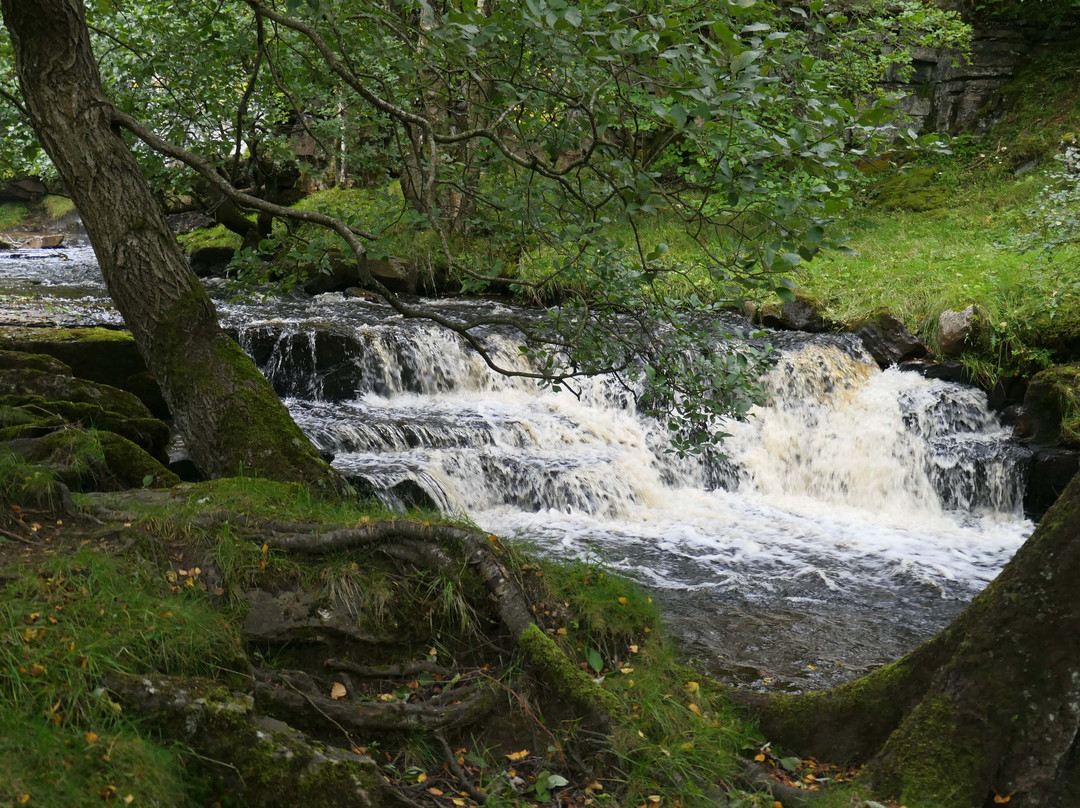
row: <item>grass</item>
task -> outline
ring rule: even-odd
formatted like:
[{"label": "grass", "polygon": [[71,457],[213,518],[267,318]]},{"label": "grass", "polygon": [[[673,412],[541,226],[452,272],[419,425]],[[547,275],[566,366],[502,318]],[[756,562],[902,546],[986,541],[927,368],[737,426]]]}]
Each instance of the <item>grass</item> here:
[{"label": "grass", "polygon": [[12,202],[0,204],[0,232],[15,230],[26,225],[29,215],[28,210],[26,205],[22,203]]},{"label": "grass", "polygon": [[9,563],[3,574],[13,577],[0,593],[0,714],[0,805],[81,806],[100,805],[103,799],[135,797],[134,805],[185,805],[195,785],[172,746],[155,741],[144,729],[132,723],[99,687],[107,673],[160,673],[215,676],[242,658],[238,635],[225,616],[207,606],[203,592],[173,585],[154,566],[131,557],[117,558],[100,545],[87,546],[71,554],[59,552],[38,564]]}]

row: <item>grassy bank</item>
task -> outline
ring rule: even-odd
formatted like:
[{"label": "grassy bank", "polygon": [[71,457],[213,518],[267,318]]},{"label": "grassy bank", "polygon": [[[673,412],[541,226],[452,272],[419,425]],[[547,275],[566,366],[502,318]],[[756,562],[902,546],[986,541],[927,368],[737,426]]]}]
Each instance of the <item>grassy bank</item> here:
[{"label": "grassy bank", "polygon": [[[83,514],[53,512],[40,486],[25,490],[19,480],[6,480],[0,559],[0,806],[96,806],[105,803],[180,807],[248,805],[235,783],[157,720],[148,720],[116,691],[114,682],[132,676],[211,685],[223,694],[252,687],[252,670],[297,668],[311,652],[310,645],[253,640],[246,622],[254,587],[270,593],[298,587],[325,603],[340,595],[354,600],[356,626],[391,637],[411,657],[449,667],[483,664],[486,624],[466,577],[450,578],[391,566],[369,554],[339,553],[321,560],[275,551],[243,534],[243,518],[298,524],[371,525],[388,516],[377,508],[324,504],[296,486],[243,479],[180,487],[170,492],[132,492],[78,498]],[[722,687],[681,664],[647,592],[595,566],[540,561],[522,548],[507,548],[505,557],[529,597],[538,624],[618,705],[608,740],[597,747],[588,722],[568,714],[518,667],[476,669],[501,695],[503,718],[464,731],[446,730],[453,761],[430,733],[349,735],[351,746],[373,758],[382,778],[424,807],[475,805],[483,793],[492,807],[548,804],[556,793],[564,806],[729,806],[771,808],[775,798],[739,779],[750,758],[790,783],[851,777],[775,750],[733,710]],[[422,672],[395,688],[375,685],[368,696],[349,678],[350,700],[410,704],[442,679]],[[836,793],[833,805],[860,805],[852,796]]]}]

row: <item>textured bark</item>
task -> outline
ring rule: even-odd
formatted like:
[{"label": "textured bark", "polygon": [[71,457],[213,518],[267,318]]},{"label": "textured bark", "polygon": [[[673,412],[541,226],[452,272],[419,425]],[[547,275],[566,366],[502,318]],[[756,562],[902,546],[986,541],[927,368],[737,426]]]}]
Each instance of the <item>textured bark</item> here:
[{"label": "textured bark", "polygon": [[768,737],[821,756],[868,760],[863,778],[877,793],[909,804],[977,808],[1005,801],[1019,808],[1076,806],[1078,750],[1080,727],[1080,601],[1075,590],[1080,573],[1080,476],[1071,483],[1029,539],[995,581],[941,634],[896,664],[834,691],[798,697],[780,697],[756,704]]},{"label": "textured bark", "polygon": [[112,297],[131,330],[146,364],[156,377],[196,464],[209,476],[243,473],[312,483],[340,493],[348,487],[319,457],[256,368],[219,326],[212,303],[190,269],[119,130],[111,125],[112,106],[102,89],[87,30],[83,5],[79,0],[1,0],[0,8],[11,36],[20,86],[35,129],[81,214]]}]

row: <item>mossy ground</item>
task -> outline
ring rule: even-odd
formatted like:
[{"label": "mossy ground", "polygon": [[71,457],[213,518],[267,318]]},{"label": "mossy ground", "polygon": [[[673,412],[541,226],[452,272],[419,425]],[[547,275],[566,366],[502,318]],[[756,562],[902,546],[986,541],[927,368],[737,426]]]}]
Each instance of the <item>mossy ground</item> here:
[{"label": "mossy ground", "polygon": [[[133,796],[132,804],[184,807],[229,800],[205,765],[119,708],[99,684],[107,673],[164,674],[218,681],[226,691],[244,681],[254,651],[241,640],[242,604],[231,593],[258,583],[271,588],[295,582],[324,592],[364,592],[361,608],[385,627],[424,624],[424,637],[404,644],[422,656],[431,651],[440,662],[476,656],[477,627],[461,605],[472,598],[467,580],[441,581],[425,575],[402,577],[386,566],[345,556],[310,562],[241,541],[227,524],[208,529],[195,521],[200,514],[234,512],[281,520],[342,524],[382,519],[386,513],[364,506],[324,502],[300,486],[239,478],[157,492],[121,492],[93,497],[96,504],[125,510],[124,522],[94,522],[49,510],[48,499],[35,496],[25,465],[5,469],[4,534],[0,538],[0,725],[0,805],[89,806]],[[477,787],[491,792],[490,806],[541,804],[565,773],[568,784],[557,787],[564,806],[645,805],[705,806],[730,797],[733,805],[771,807],[773,798],[734,788],[737,757],[759,755],[765,740],[735,714],[723,688],[681,665],[646,591],[597,567],[541,562],[519,548],[508,557],[530,595],[543,641],[563,648],[579,677],[600,689],[613,715],[614,746],[591,778],[570,774],[566,757],[578,742],[573,714],[546,704],[542,693],[505,682],[508,719],[453,740],[458,763]],[[387,778],[414,787],[422,804],[443,805],[427,788],[475,805],[448,769],[442,752],[422,737],[364,744]],[[220,587],[196,566],[209,559],[224,572]],[[407,688],[401,693],[371,694],[376,699],[411,697]],[[518,794],[506,784],[508,776],[521,777]],[[278,663],[295,663],[296,655],[278,655]]]}]

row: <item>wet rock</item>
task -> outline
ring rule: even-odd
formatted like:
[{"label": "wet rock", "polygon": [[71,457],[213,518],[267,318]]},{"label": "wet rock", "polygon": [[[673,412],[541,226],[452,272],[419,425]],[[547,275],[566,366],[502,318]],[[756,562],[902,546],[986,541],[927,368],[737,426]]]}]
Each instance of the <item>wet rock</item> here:
[{"label": "wet rock", "polygon": [[235,248],[218,246],[209,246],[196,249],[189,257],[189,263],[193,272],[200,278],[223,277],[227,274],[228,267],[236,252]]},{"label": "wet rock", "polygon": [[344,638],[357,642],[376,644],[386,639],[383,635],[367,632],[359,627],[355,618],[347,605],[336,600],[331,601],[314,593],[301,590],[285,590],[272,593],[261,589],[253,589],[241,593],[240,597],[246,603],[247,613],[242,630],[247,639],[259,642],[277,643],[299,641],[331,641]]},{"label": "wet rock", "polygon": [[1029,468],[1028,481],[1024,503],[1025,515],[1036,521],[1053,505],[1080,468],[1080,452],[1062,448],[1041,448],[1034,452]]},{"label": "wet rock", "polygon": [[899,366],[900,371],[915,372],[927,378],[936,379],[964,384],[972,384],[972,378],[970,372],[961,362],[953,361],[937,361],[920,359],[902,362]]},{"label": "wet rock", "polygon": [[1028,384],[1017,426],[1018,432],[1024,440],[1038,446],[1067,446],[1071,448],[1080,447],[1080,369],[1076,366],[1061,366],[1045,370],[1035,375]]},{"label": "wet rock", "polygon": [[768,328],[802,331],[812,333],[817,333],[831,329],[834,325],[824,317],[822,304],[809,296],[796,294],[795,299],[781,304],[771,304],[763,306],[755,312],[754,321]]},{"label": "wet rock", "polygon": [[940,314],[938,322],[938,344],[942,353],[947,356],[959,356],[965,348],[974,344],[979,322],[974,306],[969,306],[960,312],[947,309]]},{"label": "wet rock", "polygon": [[860,337],[865,347],[879,365],[884,368],[909,360],[922,358],[928,354],[927,349],[907,328],[902,321],[886,311],[877,311],[869,318],[855,325],[851,330]]}]

